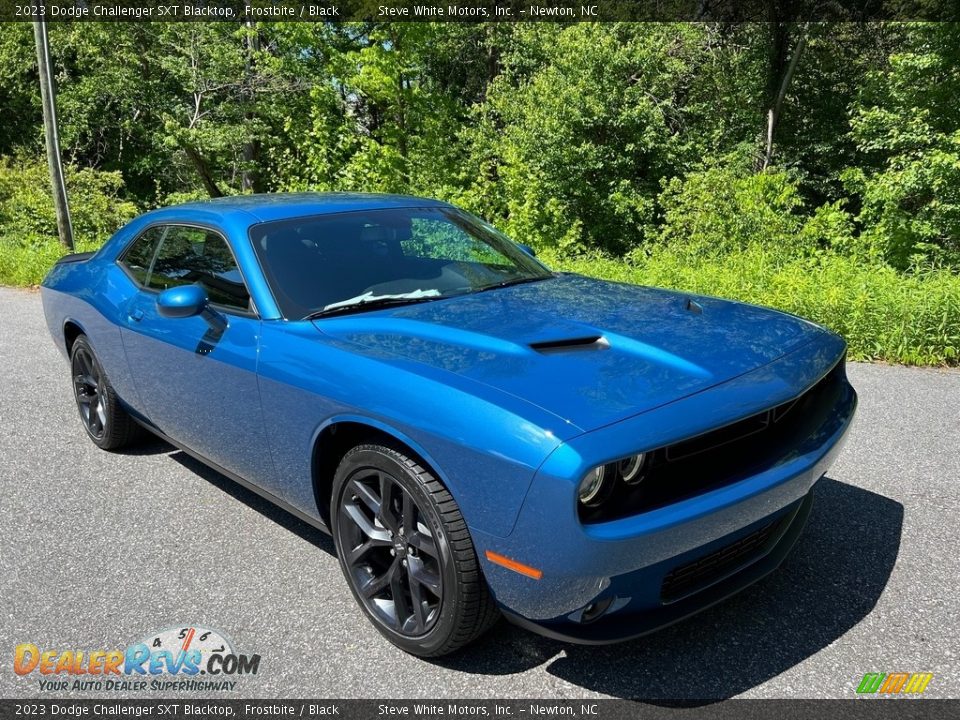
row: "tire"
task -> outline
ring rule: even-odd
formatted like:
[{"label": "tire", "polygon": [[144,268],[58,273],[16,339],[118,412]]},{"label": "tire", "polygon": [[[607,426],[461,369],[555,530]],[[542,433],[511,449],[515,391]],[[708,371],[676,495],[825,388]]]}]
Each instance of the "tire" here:
[{"label": "tire", "polygon": [[85,335],[79,335],[73,343],[70,356],[72,383],[76,402],[83,426],[91,440],[100,448],[106,450],[115,450],[129,445],[142,437],[143,431],[121,404]]},{"label": "tire", "polygon": [[421,657],[435,657],[448,654],[472,642],[494,624],[500,615],[485,582],[465,521],[450,493],[432,474],[404,453],[384,445],[368,444],[355,447],[344,456],[335,474],[332,497],[332,529],[341,568],[353,595],[372,623],[387,639],[405,651]]}]

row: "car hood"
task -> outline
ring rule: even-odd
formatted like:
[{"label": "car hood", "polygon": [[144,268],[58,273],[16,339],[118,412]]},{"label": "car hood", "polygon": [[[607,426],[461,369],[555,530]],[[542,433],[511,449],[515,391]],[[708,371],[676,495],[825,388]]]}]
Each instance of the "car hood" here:
[{"label": "car hood", "polygon": [[326,335],[361,347],[372,356],[410,360],[464,376],[528,401],[586,432],[693,394],[772,362],[824,331],[814,324],[780,312],[741,303],[638,286],[600,281],[573,275],[561,275],[548,280],[420,304],[319,320],[314,324]]}]

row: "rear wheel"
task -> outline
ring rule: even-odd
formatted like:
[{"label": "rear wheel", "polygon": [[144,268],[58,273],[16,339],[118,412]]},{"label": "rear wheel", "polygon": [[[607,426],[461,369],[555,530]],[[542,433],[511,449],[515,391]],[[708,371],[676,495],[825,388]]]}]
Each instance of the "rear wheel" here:
[{"label": "rear wheel", "polygon": [[86,336],[80,335],[74,342],[71,349],[71,370],[74,393],[81,420],[88,435],[98,447],[108,450],[117,449],[130,444],[141,436],[141,428],[123,407],[108,380]]},{"label": "rear wheel", "polygon": [[333,532],[341,567],[355,598],[379,631],[402,650],[421,656],[445,655],[471,642],[496,622],[499,614],[485,583],[467,527],[452,496],[432,474],[401,452],[381,445],[361,445],[346,453],[335,475],[333,494]]}]

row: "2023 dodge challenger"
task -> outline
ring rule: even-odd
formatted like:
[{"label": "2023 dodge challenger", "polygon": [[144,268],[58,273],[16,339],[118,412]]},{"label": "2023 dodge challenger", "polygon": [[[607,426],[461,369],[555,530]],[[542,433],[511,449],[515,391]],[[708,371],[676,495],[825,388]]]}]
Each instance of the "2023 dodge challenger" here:
[{"label": "2023 dodge challenger", "polygon": [[444,654],[472,641],[503,613],[523,626],[551,636],[588,643],[629,639],[689,615],[754,582],[780,564],[801,531],[810,508],[812,488],[836,456],[854,413],[857,398],[845,375],[845,342],[819,326],[787,314],[734,302],[554,273],[488,224],[443,202],[411,197],[351,194],[244,196],[147,212],[120,230],[99,252],[64,257],[43,282],[42,299],[50,333],[68,359],[75,398],[86,433],[101,448],[114,449],[135,441],[144,427],[333,536],[344,576],[363,611],[383,635],[407,651],[425,656]]}]

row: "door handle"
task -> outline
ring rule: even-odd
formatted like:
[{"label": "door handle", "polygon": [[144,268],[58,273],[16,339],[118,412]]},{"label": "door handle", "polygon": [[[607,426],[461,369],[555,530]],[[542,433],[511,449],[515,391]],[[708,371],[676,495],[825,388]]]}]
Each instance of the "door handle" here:
[{"label": "door handle", "polygon": [[137,322],[141,321],[144,315],[143,311],[138,308],[128,313],[128,318],[132,321]]}]

